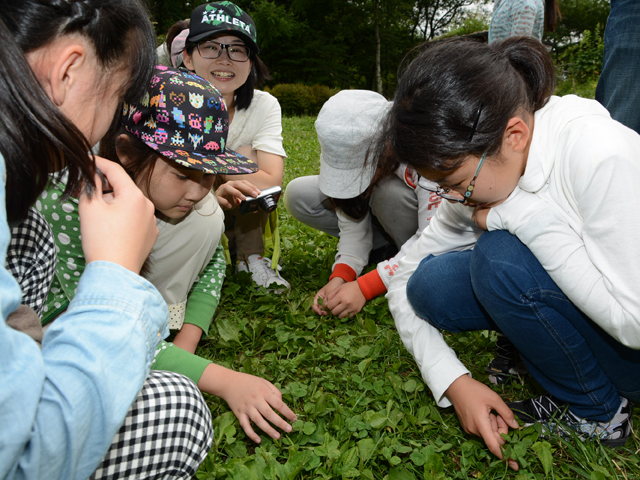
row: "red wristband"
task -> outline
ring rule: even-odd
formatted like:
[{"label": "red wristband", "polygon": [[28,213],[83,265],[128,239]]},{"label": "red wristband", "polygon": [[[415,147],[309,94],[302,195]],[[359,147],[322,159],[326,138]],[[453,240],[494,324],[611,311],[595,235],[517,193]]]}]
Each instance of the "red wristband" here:
[{"label": "red wristband", "polygon": [[348,282],[354,281],[356,278],[356,274],[355,270],[351,267],[345,264],[336,264],[330,278],[330,280],[336,277],[339,277]]},{"label": "red wristband", "polygon": [[376,268],[370,272],[356,279],[361,290],[367,301],[371,300],[377,296],[386,292],[387,290]]}]

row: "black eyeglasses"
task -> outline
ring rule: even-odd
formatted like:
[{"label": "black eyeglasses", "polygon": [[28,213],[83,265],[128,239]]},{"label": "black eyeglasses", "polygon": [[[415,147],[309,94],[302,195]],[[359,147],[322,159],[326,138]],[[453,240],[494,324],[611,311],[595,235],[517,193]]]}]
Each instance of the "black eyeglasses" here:
[{"label": "black eyeglasses", "polygon": [[250,56],[250,49],[244,45],[234,44],[224,44],[213,41],[207,41],[196,44],[198,51],[203,58],[210,59],[215,59],[219,58],[225,49],[229,59],[236,62],[246,62]]},{"label": "black eyeglasses", "polygon": [[422,177],[421,176],[418,182],[418,186],[427,191],[434,193],[444,199],[460,203],[465,203],[471,196],[475,186],[475,182],[481,168],[487,156],[487,151],[482,156],[473,178],[464,194],[450,194],[450,189],[441,187],[441,186]]}]

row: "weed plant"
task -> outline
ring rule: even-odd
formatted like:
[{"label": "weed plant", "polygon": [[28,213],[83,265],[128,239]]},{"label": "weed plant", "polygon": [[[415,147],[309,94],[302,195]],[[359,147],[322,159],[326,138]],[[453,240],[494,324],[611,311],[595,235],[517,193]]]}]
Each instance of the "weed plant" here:
[{"label": "weed plant", "polygon": [[[224,401],[211,396],[206,397],[214,418],[215,438],[210,454],[196,475],[197,479],[269,480],[304,479],[490,479],[538,480],[543,479],[631,480],[640,478],[640,441],[637,428],[625,447],[612,450],[595,443],[541,437],[539,428],[531,427],[510,433],[504,453],[520,462],[520,472],[513,472],[487,450],[480,438],[464,433],[452,408],[440,409],[422,380],[416,364],[399,339],[384,296],[369,302],[353,320],[317,316],[309,309],[316,292],[327,282],[335,255],[336,239],[296,222],[281,205],[278,210],[282,237],[282,275],[291,282],[292,292],[280,296],[253,290],[248,274],[234,275],[229,267],[220,304],[208,338],[202,341],[197,353],[227,367],[266,378],[282,390],[284,399],[299,417],[291,433],[276,441],[263,434],[260,446],[248,439]],[[283,119],[286,153],[285,184],[295,177],[318,173],[320,151],[311,117]],[[445,335],[449,344],[477,378],[489,384],[483,370],[492,357],[495,334],[486,332]],[[522,399],[538,393],[532,381],[524,379],[508,387],[493,387],[505,400]]]}]

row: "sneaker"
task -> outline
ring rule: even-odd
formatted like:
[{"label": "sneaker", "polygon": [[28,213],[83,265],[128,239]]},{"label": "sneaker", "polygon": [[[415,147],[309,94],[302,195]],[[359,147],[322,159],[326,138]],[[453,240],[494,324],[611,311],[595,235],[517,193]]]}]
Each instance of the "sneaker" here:
[{"label": "sneaker", "polygon": [[605,422],[591,421],[577,416],[569,411],[567,404],[550,395],[546,395],[518,402],[506,403],[514,412],[517,417],[528,426],[539,423],[549,432],[556,433],[562,436],[568,436],[570,431],[575,432],[581,440],[592,439],[598,439],[604,445],[612,448],[623,446],[631,435],[632,427],[633,405],[628,399],[621,397],[621,405],[611,421]]},{"label": "sneaker", "polygon": [[[281,267],[278,264],[277,270],[271,269],[271,259],[257,255],[249,255],[248,262],[242,261],[238,262],[237,267],[237,272],[247,272],[251,273],[252,280],[258,287],[262,286],[266,288],[269,293],[282,293],[286,290],[290,290],[291,286],[280,274]],[[275,287],[268,288],[273,285]]]},{"label": "sneaker", "polygon": [[496,356],[488,365],[484,371],[489,374],[489,381],[495,385],[508,384],[528,373],[526,366],[519,358],[518,352],[514,344],[503,334],[499,333],[496,343]]}]

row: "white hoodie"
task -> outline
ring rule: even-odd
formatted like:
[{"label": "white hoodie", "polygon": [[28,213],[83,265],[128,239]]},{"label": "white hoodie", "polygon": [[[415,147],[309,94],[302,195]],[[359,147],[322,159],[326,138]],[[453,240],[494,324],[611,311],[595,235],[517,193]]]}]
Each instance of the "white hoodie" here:
[{"label": "white hoodie", "polygon": [[[531,250],[559,287],[576,306],[621,343],[640,350],[640,295],[636,292],[640,284],[640,196],[640,135],[614,120],[598,102],[570,95],[561,98],[553,96],[544,108],[536,112],[533,135],[525,172],[514,191],[504,203],[491,209],[487,220],[488,230],[506,230],[515,235]],[[426,255],[472,249],[481,232],[470,219],[473,209],[460,204],[443,202],[431,223],[403,260],[390,285],[387,297],[399,333],[405,345],[415,358],[423,377],[440,406],[451,405],[444,393],[457,378],[468,372],[445,342],[440,332],[414,313],[406,298],[406,283]]]}]

